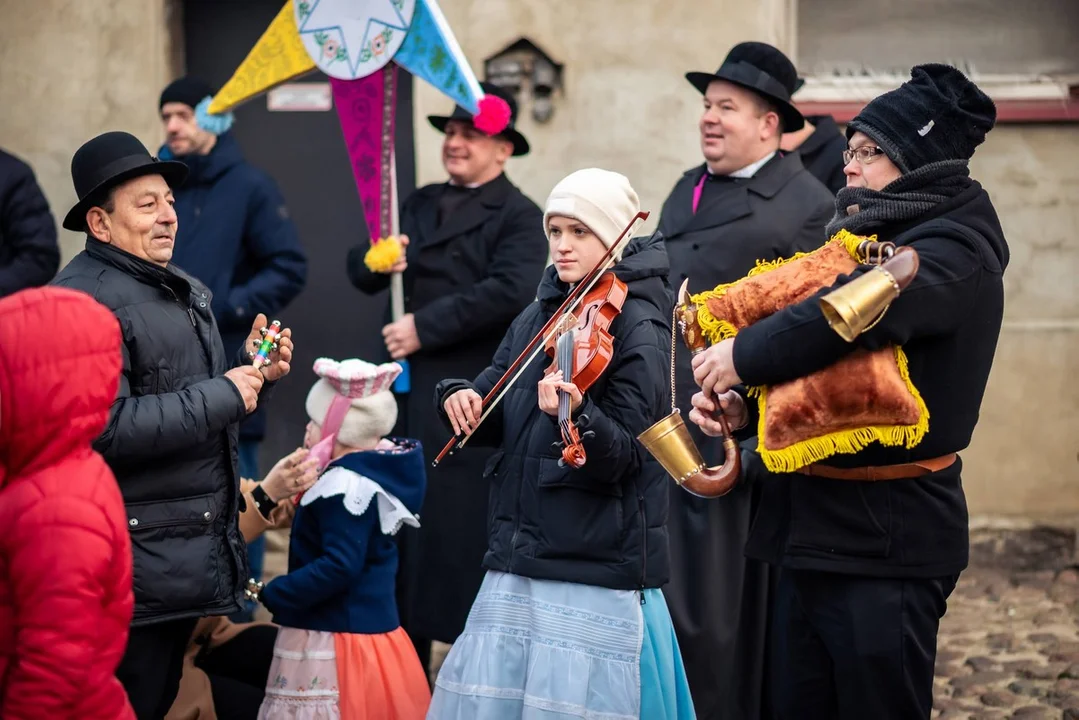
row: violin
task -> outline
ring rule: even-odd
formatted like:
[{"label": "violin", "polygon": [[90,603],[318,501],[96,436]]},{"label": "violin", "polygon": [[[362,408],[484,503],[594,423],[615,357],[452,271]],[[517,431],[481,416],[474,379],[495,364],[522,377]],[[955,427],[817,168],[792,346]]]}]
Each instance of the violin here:
[{"label": "violin", "polygon": [[[546,342],[545,351],[554,360],[545,372],[546,377],[562,369],[564,381],[574,383],[583,395],[606,370],[612,360],[614,339],[609,326],[620,313],[628,294],[627,285],[608,270],[601,276],[593,289],[585,295],[577,312],[564,314],[559,324],[557,333]],[[569,392],[559,390],[558,424],[563,442],[554,444],[561,453],[560,466],[583,467],[586,462],[586,454],[581,440],[592,436],[588,431],[582,437],[578,431],[588,426],[588,415],[581,415],[575,425],[570,416],[571,401]]]},{"label": "violin", "polygon": [[[616,279],[611,274],[612,289],[607,293],[593,296],[592,292],[606,272],[615,264],[616,253],[624,249],[632,237],[631,230],[650,216],[648,212],[640,211],[629,222],[617,239],[589,272],[574,286],[561,305],[532,339],[482,400],[482,413],[472,432],[480,426],[540,352],[554,345],[553,355],[558,356],[558,339],[572,329],[574,333],[564,342],[568,347],[565,359],[559,367],[573,367],[571,375],[578,387],[585,391],[576,381],[578,372],[583,383],[588,387],[601,375],[610,359],[601,362],[593,357],[602,357],[603,352],[611,353],[612,345],[603,343],[614,341],[609,332],[610,322],[621,310],[621,302],[617,306],[601,298],[613,299],[617,297],[614,290]],[[451,437],[432,463],[433,468],[455,450],[463,447],[471,435]],[[570,435],[569,398],[560,398],[560,419],[562,415],[561,405],[565,403],[566,433],[563,437],[576,438],[576,427]],[[574,442],[566,443],[564,451],[581,444],[579,436]],[[579,334],[582,338],[582,353],[578,356],[576,339]],[[592,297],[594,301],[586,307],[583,300]],[[574,449],[570,459],[577,458]],[[583,310],[593,308],[586,314]],[[587,424],[579,421],[578,426]],[[582,324],[580,331],[575,328]],[[601,328],[601,332],[591,332]],[[594,343],[594,356],[591,350]]]}]

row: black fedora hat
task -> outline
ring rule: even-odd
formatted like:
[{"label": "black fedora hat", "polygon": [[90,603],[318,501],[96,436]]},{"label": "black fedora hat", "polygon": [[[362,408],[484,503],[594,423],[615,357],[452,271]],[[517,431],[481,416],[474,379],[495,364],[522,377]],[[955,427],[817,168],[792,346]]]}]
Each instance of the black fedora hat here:
[{"label": "black fedora hat", "polygon": [[[485,93],[497,96],[506,101],[509,106],[511,113],[509,124],[499,135],[510,141],[513,146],[513,156],[521,156],[526,154],[531,150],[528,141],[515,127],[518,111],[516,100],[511,95],[501,88],[488,82],[481,82],[480,84]],[[447,123],[451,120],[461,120],[469,123],[473,122],[473,114],[463,107],[457,105],[450,116],[440,116],[434,115],[428,116],[428,120],[435,129],[444,133]]]},{"label": "black fedora hat", "polygon": [[159,160],[151,155],[142,143],[134,136],[126,132],[114,131],[96,136],[81,146],[73,156],[71,164],[72,180],[79,200],[67,214],[63,222],[63,228],[74,231],[84,231],[86,212],[101,201],[105,192],[130,179],[144,175],[161,174],[171,188],[175,188],[183,182],[188,172],[187,166],[180,162]]},{"label": "black fedora hat", "polygon": [[685,75],[686,79],[704,95],[711,81],[724,80],[749,89],[776,104],[783,123],[782,132],[789,132],[801,129],[804,125],[804,118],[791,102],[791,98],[798,85],[797,72],[792,62],[778,49],[765,43],[755,42],[743,42],[732,48],[716,73],[690,72]]}]

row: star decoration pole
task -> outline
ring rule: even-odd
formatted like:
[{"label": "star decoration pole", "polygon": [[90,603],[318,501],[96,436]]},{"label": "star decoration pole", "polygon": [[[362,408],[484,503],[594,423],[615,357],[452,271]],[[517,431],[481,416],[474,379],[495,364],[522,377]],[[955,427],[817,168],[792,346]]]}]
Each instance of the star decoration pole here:
[{"label": "star decoration pole", "polygon": [[[511,117],[508,105],[500,98],[484,94],[436,0],[288,0],[261,38],[210,104],[209,113],[223,113],[283,83],[321,69],[328,77],[372,242],[364,261],[370,270],[385,272],[397,262],[403,249],[397,238],[398,232],[394,146],[397,66],[424,80],[473,114],[476,128],[492,136],[505,129]],[[404,315],[403,282],[400,272],[391,274],[391,317],[396,321]],[[394,387],[399,392],[409,391],[408,362],[399,360],[404,368]]]}]

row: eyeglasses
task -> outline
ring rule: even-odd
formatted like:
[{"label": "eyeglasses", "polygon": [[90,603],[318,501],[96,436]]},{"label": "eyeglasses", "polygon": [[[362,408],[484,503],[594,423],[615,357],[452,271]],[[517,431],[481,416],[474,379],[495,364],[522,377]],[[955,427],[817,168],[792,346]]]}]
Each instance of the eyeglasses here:
[{"label": "eyeglasses", "polygon": [[867,165],[873,162],[880,156],[886,154],[879,147],[871,146],[862,146],[853,150],[848,148],[843,151],[843,157],[844,165],[848,164],[856,157],[861,165]]}]

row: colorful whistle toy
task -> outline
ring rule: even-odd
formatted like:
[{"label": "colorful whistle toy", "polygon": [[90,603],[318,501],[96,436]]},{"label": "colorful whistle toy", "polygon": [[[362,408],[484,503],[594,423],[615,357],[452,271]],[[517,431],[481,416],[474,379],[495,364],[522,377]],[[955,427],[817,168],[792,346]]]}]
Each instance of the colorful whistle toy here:
[{"label": "colorful whistle toy", "polygon": [[275,319],[268,328],[264,327],[259,330],[263,338],[256,353],[254,355],[252,365],[257,369],[270,364],[269,354],[278,349],[278,338],[281,331],[281,322]]}]

